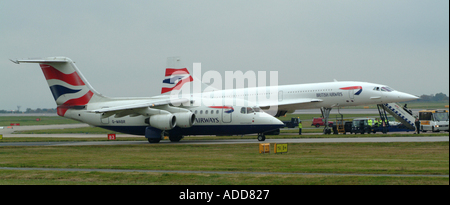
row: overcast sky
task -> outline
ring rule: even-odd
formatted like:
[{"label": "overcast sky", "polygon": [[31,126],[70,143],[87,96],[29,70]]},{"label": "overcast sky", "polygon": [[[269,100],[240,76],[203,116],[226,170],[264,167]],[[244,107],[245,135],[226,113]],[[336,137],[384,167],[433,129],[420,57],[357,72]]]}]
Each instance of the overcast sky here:
[{"label": "overcast sky", "polygon": [[225,71],[278,71],[279,85],[305,83],[353,80],[384,84],[401,91],[416,95],[442,93],[449,95],[449,0],[294,0],[290,1],[282,0],[130,0],[126,1],[102,0],[0,0],[0,109],[14,109],[20,104],[23,111],[27,108],[54,108],[56,105],[40,68],[35,64],[13,64],[7,59],[40,57],[63,56],[71,58],[96,90],[109,97],[146,97],[160,94],[167,56],[179,56],[191,71],[193,62],[202,62],[202,71],[215,70],[224,75]]}]

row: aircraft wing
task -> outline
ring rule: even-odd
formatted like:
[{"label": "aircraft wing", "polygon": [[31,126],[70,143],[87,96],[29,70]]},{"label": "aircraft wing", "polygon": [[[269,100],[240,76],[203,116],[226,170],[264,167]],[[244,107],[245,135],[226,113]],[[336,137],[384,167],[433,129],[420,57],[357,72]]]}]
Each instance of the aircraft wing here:
[{"label": "aircraft wing", "polygon": [[123,117],[129,115],[131,116],[148,115],[165,113],[169,113],[163,107],[172,104],[184,103],[189,102],[189,99],[165,99],[151,102],[144,102],[125,105],[115,106],[104,108],[94,110],[90,110],[89,112],[96,113],[103,113],[102,118],[106,118],[116,114],[116,117]]},{"label": "aircraft wing", "polygon": [[270,108],[268,107],[274,106],[278,106],[278,110],[295,111],[296,109],[300,109],[308,104],[313,103],[318,103],[324,101],[320,99],[308,98],[302,98],[300,99],[294,99],[284,100],[281,102],[270,103],[270,102],[266,104],[259,104],[259,106],[263,109]]}]

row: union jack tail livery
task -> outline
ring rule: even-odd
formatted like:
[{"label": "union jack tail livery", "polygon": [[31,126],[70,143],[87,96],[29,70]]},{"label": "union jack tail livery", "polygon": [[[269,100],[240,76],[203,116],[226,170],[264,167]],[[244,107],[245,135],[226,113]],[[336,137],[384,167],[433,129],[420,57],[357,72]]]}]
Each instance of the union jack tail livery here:
[{"label": "union jack tail livery", "polygon": [[[94,96],[103,97],[102,95],[95,91],[80,72],[72,60],[68,58],[56,57],[49,59],[23,60],[19,62],[34,63],[39,63],[54,98],[57,105],[57,112],[59,116],[64,116],[67,110],[71,108],[82,109],[89,103]],[[20,61],[12,61],[16,63]]]},{"label": "union jack tail livery", "polygon": [[194,81],[188,70],[185,68],[178,69],[174,68],[167,68],[165,73],[165,77],[166,77],[163,81],[163,86],[160,94],[164,94],[170,92],[174,90],[180,90],[182,86],[186,83]]}]

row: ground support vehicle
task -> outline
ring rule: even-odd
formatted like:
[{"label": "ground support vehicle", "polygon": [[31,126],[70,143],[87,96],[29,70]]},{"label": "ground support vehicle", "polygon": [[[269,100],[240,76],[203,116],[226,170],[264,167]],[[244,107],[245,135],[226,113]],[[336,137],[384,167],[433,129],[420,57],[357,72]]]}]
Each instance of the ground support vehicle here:
[{"label": "ground support vehicle", "polygon": [[449,115],[448,110],[445,110],[434,109],[430,110],[425,110],[419,111],[419,115],[420,127],[421,131],[425,132],[430,131],[436,132],[443,131],[449,131]]},{"label": "ground support vehicle", "polygon": [[289,121],[282,121],[285,125],[285,127],[292,128],[298,127],[298,126],[300,119],[298,118],[291,118],[291,120]]},{"label": "ground support vehicle", "polygon": [[[313,118],[312,123],[311,127],[312,126],[318,127],[322,126],[325,126],[324,120],[325,122],[324,118]],[[332,127],[334,123],[335,122],[329,121],[328,122],[329,127]]]}]

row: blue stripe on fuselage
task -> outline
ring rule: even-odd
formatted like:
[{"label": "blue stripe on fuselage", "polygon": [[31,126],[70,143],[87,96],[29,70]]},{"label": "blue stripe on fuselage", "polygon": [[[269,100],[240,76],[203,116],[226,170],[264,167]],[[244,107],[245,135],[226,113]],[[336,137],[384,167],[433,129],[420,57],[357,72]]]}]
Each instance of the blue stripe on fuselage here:
[{"label": "blue stripe on fuselage", "polygon": [[[167,131],[171,134],[192,135],[238,135],[247,134],[260,133],[272,131],[282,127],[285,125],[196,125],[190,128],[183,128],[175,127],[174,129]],[[128,134],[139,135],[145,135],[145,130],[147,126],[99,126],[102,128]]]}]

